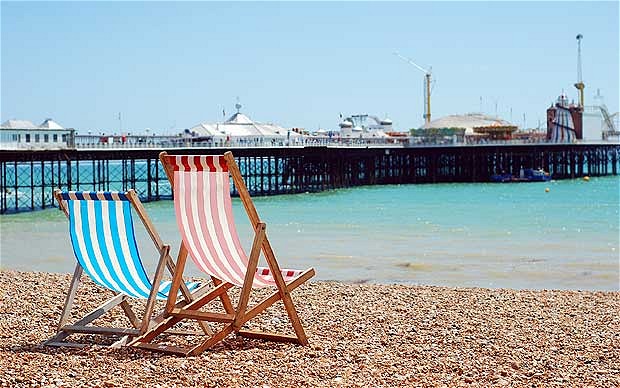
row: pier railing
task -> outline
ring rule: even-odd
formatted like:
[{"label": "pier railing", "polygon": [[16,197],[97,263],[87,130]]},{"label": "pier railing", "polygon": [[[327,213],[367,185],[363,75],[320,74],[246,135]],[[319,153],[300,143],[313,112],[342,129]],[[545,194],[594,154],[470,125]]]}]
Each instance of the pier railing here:
[{"label": "pier railing", "polygon": [[[340,147],[378,146],[405,147],[453,146],[458,147],[473,145],[508,145],[531,144],[557,144],[548,140],[539,137],[505,140],[491,140],[483,138],[471,137],[457,139],[452,137],[421,137],[409,136],[384,138],[380,137],[372,138],[355,138],[320,136],[308,136],[283,139],[248,138],[244,139],[208,139],[186,138],[178,136],[109,136],[75,135],[75,145],[77,149],[106,149],[183,148],[254,148],[335,146]],[[614,144],[614,140],[610,141],[597,140],[590,141],[581,140],[570,144]],[[616,140],[615,144],[620,144]]]},{"label": "pier railing", "polygon": [[[539,144],[487,144],[430,144],[411,146],[387,144],[270,147],[216,148],[165,148],[172,154],[219,154],[231,149],[236,157],[251,195],[270,195],[318,191],[363,185],[450,182],[488,182],[491,175],[504,171],[516,175],[521,168],[542,168],[551,173],[554,179],[566,179],[584,176],[617,175],[620,168],[620,143]],[[0,149],[0,214],[38,209],[55,206],[52,193],[55,188],[66,190],[121,190],[135,189],[143,201],[171,198],[172,194],[165,174],[157,159],[162,148],[89,149],[24,151]]]},{"label": "pier railing", "polygon": [[351,138],[329,137],[294,137],[287,139],[247,138],[226,140],[220,138],[212,139],[186,138],[178,136],[109,136],[75,135],[75,144],[77,149],[121,149],[144,148],[220,148],[224,147],[245,148],[299,147],[308,146],[326,146],[330,145],[345,146],[388,145],[405,144],[407,138]]}]

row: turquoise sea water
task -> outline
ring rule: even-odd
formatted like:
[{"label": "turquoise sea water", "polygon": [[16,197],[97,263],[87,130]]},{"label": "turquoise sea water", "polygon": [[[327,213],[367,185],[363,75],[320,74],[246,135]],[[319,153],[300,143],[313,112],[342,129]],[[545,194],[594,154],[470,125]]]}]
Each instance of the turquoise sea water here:
[{"label": "turquoise sea water", "polygon": [[[568,180],[543,183],[402,185],[362,187],[318,193],[256,198],[255,203],[261,217],[266,223],[270,240],[282,266],[296,268],[316,267],[317,279],[353,282],[400,283],[507,288],[619,290],[620,220],[620,177],[602,177],[589,180]],[[62,213],[54,208],[42,211],[0,216],[1,267],[25,270],[72,272],[74,261],[67,232],[68,224]],[[179,243],[172,201],[146,203],[147,210],[164,240],[172,244],[175,254]],[[136,226],[142,257],[149,266],[154,266],[156,255],[148,236],[136,217]],[[234,208],[242,239],[248,250],[251,242],[250,228],[239,200],[234,198]],[[189,274],[200,275],[191,264]]]}]

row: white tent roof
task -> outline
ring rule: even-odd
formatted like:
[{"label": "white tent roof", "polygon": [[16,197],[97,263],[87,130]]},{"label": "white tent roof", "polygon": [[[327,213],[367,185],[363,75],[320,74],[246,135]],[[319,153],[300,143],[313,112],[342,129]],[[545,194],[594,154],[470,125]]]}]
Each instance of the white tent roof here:
[{"label": "white tent roof", "polygon": [[18,120],[12,119],[6,121],[0,125],[0,128],[5,129],[37,129],[38,127],[31,122],[27,120]]},{"label": "white tent roof", "polygon": [[6,121],[0,125],[0,128],[5,129],[54,129],[52,130],[65,129],[53,120],[48,117],[41,125],[37,126],[31,122],[27,120],[18,120],[12,119]]},{"label": "white tent roof", "polygon": [[39,126],[40,128],[53,129],[64,129],[63,127],[50,118],[48,118]]},{"label": "white tent roof", "polygon": [[[190,131],[194,132],[200,136],[227,137],[244,137],[248,138],[257,137],[266,137],[272,139],[283,139],[288,136],[289,130],[275,124],[265,124],[252,121],[249,117],[241,113],[237,112],[223,123],[201,123],[191,128]],[[290,137],[295,137],[302,136],[295,132],[290,131]]]},{"label": "white tent roof", "polygon": [[253,124],[253,122],[250,118],[243,114],[239,112],[237,112],[227,120],[226,119],[226,123],[239,124]]}]

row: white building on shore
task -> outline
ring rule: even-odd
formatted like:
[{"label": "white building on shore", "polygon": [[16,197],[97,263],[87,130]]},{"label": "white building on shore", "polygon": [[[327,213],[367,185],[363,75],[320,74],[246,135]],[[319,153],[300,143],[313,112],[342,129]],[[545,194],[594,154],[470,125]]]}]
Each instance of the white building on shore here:
[{"label": "white building on shore", "polygon": [[6,149],[29,150],[52,149],[65,149],[74,147],[74,129],[70,128],[66,129],[51,119],[46,119],[43,123],[38,126],[27,120],[16,120],[12,119],[0,124],[0,149]]}]

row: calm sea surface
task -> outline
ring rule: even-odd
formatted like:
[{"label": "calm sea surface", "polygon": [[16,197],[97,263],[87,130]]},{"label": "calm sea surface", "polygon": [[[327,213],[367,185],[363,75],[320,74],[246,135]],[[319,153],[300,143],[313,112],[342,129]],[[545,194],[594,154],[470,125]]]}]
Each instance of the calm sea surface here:
[{"label": "calm sea surface", "polygon": [[[283,267],[299,268],[316,267],[317,279],[353,282],[402,283],[505,288],[619,290],[620,240],[620,177],[602,177],[589,180],[570,180],[541,183],[489,184],[453,184],[378,186],[339,190],[321,193],[255,198],[260,217],[265,220],[272,245]],[[42,211],[0,216],[1,268],[34,271],[71,272],[75,265],[67,231],[68,223],[63,214],[54,208]],[[172,201],[161,201],[145,205],[164,241],[171,243],[175,254],[179,243]],[[154,267],[156,254],[137,216],[135,220],[142,257],[150,269]],[[234,198],[234,208],[242,240],[249,251],[251,240],[249,224],[239,200]],[[201,275],[191,264],[190,274]]]}]

